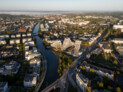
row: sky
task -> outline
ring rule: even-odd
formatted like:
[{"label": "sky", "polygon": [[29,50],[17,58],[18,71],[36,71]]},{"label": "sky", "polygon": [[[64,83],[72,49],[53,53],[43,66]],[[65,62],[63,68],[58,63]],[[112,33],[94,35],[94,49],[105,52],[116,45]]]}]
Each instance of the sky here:
[{"label": "sky", "polygon": [[0,10],[30,10],[45,11],[61,11],[59,10],[64,11],[123,11],[123,0],[0,0]]}]

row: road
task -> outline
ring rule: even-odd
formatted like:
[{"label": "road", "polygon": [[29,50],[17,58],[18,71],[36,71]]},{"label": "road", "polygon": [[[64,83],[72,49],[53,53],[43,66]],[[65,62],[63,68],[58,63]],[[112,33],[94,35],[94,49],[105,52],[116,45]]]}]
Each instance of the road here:
[{"label": "road", "polygon": [[61,75],[60,79],[57,80],[53,83],[47,87],[43,90],[40,92],[48,92],[54,88],[59,87],[60,87],[60,92],[65,92],[67,90],[66,87],[68,84],[67,85],[68,77],[67,79],[68,74],[71,74],[77,66],[77,65],[83,61],[85,58],[86,60],[86,55],[87,55],[95,49],[97,45],[103,38],[103,37],[107,32],[106,30],[94,43],[89,49],[88,47],[84,53],[83,51],[83,53],[79,58],[72,62],[72,63],[68,69],[66,69],[62,76]]}]

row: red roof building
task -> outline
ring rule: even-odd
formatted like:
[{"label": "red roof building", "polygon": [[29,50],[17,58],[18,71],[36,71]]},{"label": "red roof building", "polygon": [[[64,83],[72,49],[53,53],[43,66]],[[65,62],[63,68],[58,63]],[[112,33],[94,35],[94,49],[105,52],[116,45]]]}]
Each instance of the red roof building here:
[{"label": "red roof building", "polygon": [[22,28],[24,29],[19,29],[18,31],[19,33],[23,33],[27,32],[27,29],[26,29]]},{"label": "red roof building", "polygon": [[32,30],[30,27],[29,29],[30,33]]}]

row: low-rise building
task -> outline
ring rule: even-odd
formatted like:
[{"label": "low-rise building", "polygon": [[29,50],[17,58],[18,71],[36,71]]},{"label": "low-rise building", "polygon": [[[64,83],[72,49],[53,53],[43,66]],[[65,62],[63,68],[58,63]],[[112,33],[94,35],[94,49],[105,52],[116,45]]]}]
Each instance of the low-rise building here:
[{"label": "low-rise building", "polygon": [[[100,69],[100,70],[93,67],[91,67],[87,65],[85,65],[85,69],[87,73],[88,71],[89,73],[90,69],[94,69],[94,72],[98,75],[103,77],[107,76],[109,79],[114,80],[114,73],[112,73],[106,70],[102,69]],[[105,72],[104,73],[104,71],[105,71]]]},{"label": "low-rise building", "polygon": [[22,43],[25,43],[27,40],[27,42],[32,41],[32,38],[23,38],[22,41]]},{"label": "low-rise building", "polygon": [[29,28],[29,32],[32,32],[32,28]]},{"label": "low-rise building", "polygon": [[19,29],[18,32],[21,33],[26,33],[27,31],[27,29],[21,28],[23,29]]},{"label": "low-rise building", "polygon": [[31,33],[27,33],[27,36],[31,36]]},{"label": "low-rise building", "polygon": [[99,45],[103,50],[105,53],[111,53],[112,51],[109,43],[107,42],[102,42],[100,43],[99,44]]},{"label": "low-rise building", "polygon": [[4,40],[0,40],[0,45],[5,45],[6,43],[6,41]]},{"label": "low-rise building", "polygon": [[41,54],[39,53],[34,53],[30,54],[26,56],[25,57],[25,58],[27,61],[33,59],[33,58],[37,58],[41,57]]},{"label": "low-rise building", "polygon": [[82,92],[86,92],[87,84],[88,84],[88,80],[84,75],[77,73],[76,74],[76,80],[77,84],[82,91]]},{"label": "low-rise building", "polygon": [[16,37],[19,37],[17,38],[21,37],[21,34],[16,34]]},{"label": "low-rise building", "polygon": [[24,80],[24,87],[29,87],[29,88],[37,85],[37,76],[33,74],[26,74]]},{"label": "low-rise building", "polygon": [[120,56],[123,56],[123,45],[119,46],[116,47],[118,48],[116,48]]},{"label": "low-rise building", "polygon": [[22,34],[22,37],[26,37],[26,34]]},{"label": "low-rise building", "polygon": [[113,28],[116,29],[123,29],[123,25],[114,25]]},{"label": "low-rise building", "polygon": [[3,68],[3,72],[1,72],[1,74],[6,75],[8,75],[12,73],[17,74],[19,69],[21,66],[20,64],[15,61],[10,61],[9,63],[5,63],[2,68]]},{"label": "low-rise building", "polygon": [[20,43],[20,39],[15,39],[15,43],[18,44]]},{"label": "low-rise building", "polygon": [[116,44],[123,44],[123,39],[121,38],[116,38],[111,41],[114,42]]},{"label": "low-rise building", "polygon": [[15,44],[19,44],[20,43],[20,39],[10,39],[10,43],[11,45]]},{"label": "low-rise building", "polygon": [[16,36],[15,35],[11,35],[11,38],[15,38]]},{"label": "low-rise building", "polygon": [[0,39],[1,38],[5,39],[3,38],[9,38],[9,35],[0,35]]},{"label": "low-rise building", "polygon": [[34,41],[27,41],[26,40],[25,45],[34,46],[35,45]]},{"label": "low-rise building", "polygon": [[15,44],[15,40],[13,39],[11,39],[10,42],[10,44]]},{"label": "low-rise building", "polygon": [[35,58],[29,61],[30,66],[40,66],[41,63],[41,59],[39,58]]}]

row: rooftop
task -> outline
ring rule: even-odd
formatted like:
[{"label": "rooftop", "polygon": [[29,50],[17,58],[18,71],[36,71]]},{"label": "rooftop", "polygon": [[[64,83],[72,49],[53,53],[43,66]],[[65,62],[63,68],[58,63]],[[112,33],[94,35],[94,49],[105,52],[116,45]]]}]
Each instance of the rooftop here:
[{"label": "rooftop", "polygon": [[26,29],[19,29],[18,32],[26,32],[28,30]]}]

